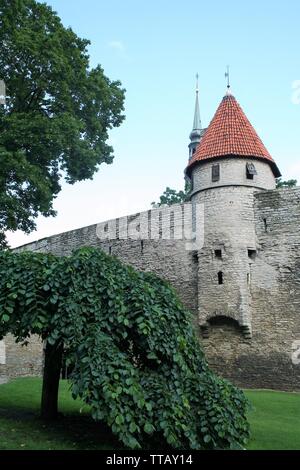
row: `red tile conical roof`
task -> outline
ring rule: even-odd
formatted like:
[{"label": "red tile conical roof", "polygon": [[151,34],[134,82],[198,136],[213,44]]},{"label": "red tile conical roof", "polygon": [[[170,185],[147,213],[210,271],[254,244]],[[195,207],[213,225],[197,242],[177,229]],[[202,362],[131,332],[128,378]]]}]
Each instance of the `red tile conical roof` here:
[{"label": "red tile conical roof", "polygon": [[187,167],[186,171],[189,175],[192,167],[198,162],[225,156],[240,157],[252,157],[268,161],[272,168],[275,177],[281,176],[279,169],[254,129],[234,96],[228,93],[222,100],[212,120]]}]

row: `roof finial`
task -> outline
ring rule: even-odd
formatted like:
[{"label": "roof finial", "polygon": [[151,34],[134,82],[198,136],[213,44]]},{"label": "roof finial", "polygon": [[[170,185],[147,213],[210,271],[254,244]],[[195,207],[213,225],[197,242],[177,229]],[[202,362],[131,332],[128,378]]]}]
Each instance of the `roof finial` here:
[{"label": "roof finial", "polygon": [[199,91],[198,81],[199,77],[198,73],[196,73],[196,93],[200,92]]},{"label": "roof finial", "polygon": [[227,78],[227,93],[225,94],[229,95],[231,94],[230,89],[230,70],[229,65],[227,65],[227,69],[225,73],[225,78]]},{"label": "roof finial", "polygon": [[225,73],[225,77],[227,78],[227,87],[229,90],[230,86],[230,70],[229,65],[227,65],[227,69]]}]

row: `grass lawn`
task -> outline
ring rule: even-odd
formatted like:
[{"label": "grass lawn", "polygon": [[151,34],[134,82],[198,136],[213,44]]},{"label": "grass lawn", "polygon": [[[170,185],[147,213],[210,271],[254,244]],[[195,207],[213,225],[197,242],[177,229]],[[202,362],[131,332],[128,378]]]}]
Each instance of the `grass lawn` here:
[{"label": "grass lawn", "polygon": [[[54,450],[65,449],[107,449],[121,449],[122,445],[113,437],[109,429],[98,423],[94,423],[89,416],[88,407],[81,402],[73,400],[68,390],[68,385],[66,381],[61,381],[60,387],[59,408],[64,417],[57,422],[49,424],[38,418],[41,393],[41,380],[37,378],[22,378],[0,385],[0,449]],[[249,414],[252,436],[247,449],[300,449],[300,393],[290,393],[267,391],[255,391],[249,390],[245,392],[253,405],[253,409]]]},{"label": "grass lawn", "polygon": [[300,393],[293,393],[259,390],[248,390],[244,392],[253,406],[253,410],[249,414],[249,419],[251,427],[251,439],[247,446],[248,449],[269,450],[300,450]]},{"label": "grass lawn", "polygon": [[64,380],[60,382],[59,401],[59,410],[64,416],[56,422],[50,423],[43,421],[39,418],[39,410],[41,397],[42,381],[38,378],[20,378],[5,384],[0,385],[0,450],[14,450],[18,449],[35,450],[68,450],[72,449],[81,450],[99,450],[122,449],[121,445],[106,427],[90,419],[88,407],[78,400],[73,400],[68,388],[68,383]]}]

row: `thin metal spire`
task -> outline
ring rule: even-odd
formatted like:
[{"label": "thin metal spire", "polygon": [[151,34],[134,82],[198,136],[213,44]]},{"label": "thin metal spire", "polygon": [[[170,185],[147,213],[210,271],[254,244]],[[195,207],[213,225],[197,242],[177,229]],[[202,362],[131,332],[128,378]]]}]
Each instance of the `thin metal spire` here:
[{"label": "thin metal spire", "polygon": [[196,130],[201,130],[202,128],[200,113],[199,102],[199,87],[198,82],[199,76],[197,72],[196,77],[196,95],[195,108],[193,126],[193,131]]},{"label": "thin metal spire", "polygon": [[189,159],[191,159],[194,154],[199,143],[202,137],[204,130],[203,132],[200,114],[199,101],[199,86],[198,81],[199,77],[197,72],[196,77],[196,94],[195,107],[193,124],[193,128],[191,134],[190,132],[189,155]]},{"label": "thin metal spire", "polygon": [[227,78],[227,93],[225,94],[230,95],[231,95],[231,92],[230,87],[231,89],[230,82],[230,70],[229,65],[227,65],[227,69],[225,73],[225,78]]}]

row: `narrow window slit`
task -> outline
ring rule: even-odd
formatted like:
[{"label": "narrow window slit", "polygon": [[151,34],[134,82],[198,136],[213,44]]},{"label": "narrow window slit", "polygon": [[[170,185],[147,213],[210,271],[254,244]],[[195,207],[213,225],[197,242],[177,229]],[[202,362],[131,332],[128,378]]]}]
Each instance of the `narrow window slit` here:
[{"label": "narrow window slit", "polygon": [[220,165],[218,164],[214,164],[212,167],[212,182],[216,182],[220,180]]},{"label": "narrow window slit", "polygon": [[248,249],[248,257],[253,260],[255,260],[256,256],[256,250],[252,249]]},{"label": "narrow window slit", "polygon": [[265,232],[267,232],[268,227],[267,224],[267,219],[265,218],[263,219]]}]

